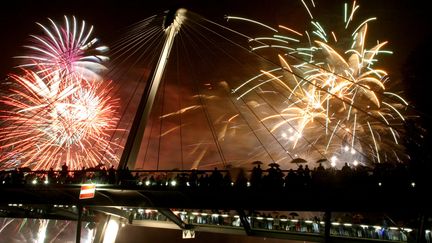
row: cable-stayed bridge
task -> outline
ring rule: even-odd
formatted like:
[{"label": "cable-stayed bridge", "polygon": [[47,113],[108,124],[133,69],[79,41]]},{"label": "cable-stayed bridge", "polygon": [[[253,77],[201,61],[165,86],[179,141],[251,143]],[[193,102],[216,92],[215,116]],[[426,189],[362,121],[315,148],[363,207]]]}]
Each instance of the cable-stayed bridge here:
[{"label": "cable-stayed bridge", "polygon": [[[365,184],[346,183],[352,188],[335,184],[323,186],[301,183],[288,188],[289,182],[270,184],[277,187],[252,188],[250,171],[241,184],[237,179],[223,185],[194,186],[194,181],[189,178],[196,170],[182,170],[219,167],[225,169],[231,166],[249,166],[253,160],[271,161],[279,166],[284,165],[296,168],[298,163],[289,163],[299,157],[315,153],[314,159],[323,155],[323,146],[301,135],[298,130],[286,129],[294,134],[276,134],[273,127],[262,115],[268,110],[275,114],[282,109],[274,106],[275,101],[268,102],[267,90],[258,90],[254,95],[258,102],[238,96],[216,101],[223,107],[216,109],[208,104],[217,94],[224,92],[229,94],[233,92],[224,80],[218,79],[218,87],[211,83],[198,84],[211,91],[198,87],[198,91],[192,93],[197,104],[182,98],[182,93],[177,94],[179,100],[173,103],[179,108],[170,113],[164,109],[164,92],[175,92],[166,79],[174,75],[165,73],[167,66],[180,67],[170,59],[170,53],[185,51],[174,44],[188,17],[187,11],[182,9],[171,16],[165,16],[162,31],[156,34],[164,40],[159,42],[160,55],[151,57],[155,66],[145,71],[148,80],[136,105],[136,110],[121,156],[116,182],[97,185],[94,198],[79,200],[81,185],[62,181],[53,184],[44,180],[27,183],[4,183],[1,191],[8,196],[1,200],[5,217],[27,217],[77,220],[77,242],[79,242],[82,221],[96,222],[95,215],[106,215],[99,223],[95,241],[102,241],[109,222],[122,222],[136,225],[174,228],[189,230],[215,231],[225,233],[243,233],[247,235],[282,238],[315,242],[349,242],[386,240],[386,238],[362,237],[369,232],[382,230],[383,226],[358,224],[362,231],[353,231],[353,223],[332,221],[331,215],[335,212],[406,212],[419,216],[418,225],[420,237],[425,234],[424,223],[425,215],[430,215],[430,207],[424,197],[425,181],[409,178],[403,183],[388,186],[383,178],[374,177]],[[187,111],[201,110],[209,140],[200,139],[196,146],[189,147],[194,137],[185,137],[185,126],[194,119]],[[201,65],[193,66],[191,59],[205,60],[202,48],[211,48],[202,43],[194,43],[196,49],[187,56],[183,56],[196,73],[190,77],[190,86],[194,87],[205,70],[198,70]],[[120,172],[130,168],[139,175],[175,174],[163,183],[159,181],[154,186],[152,180],[125,179]],[[320,220],[276,217],[274,211],[287,212],[292,211],[321,213]],[[412,239],[408,234],[413,228],[392,226],[392,240],[405,242]],[[364,164],[373,162],[364,149],[358,149],[353,146],[347,150],[343,146],[341,154],[346,151],[353,158],[360,154]],[[241,125],[230,122],[239,117],[244,121],[243,126],[229,134],[229,128]],[[295,151],[303,151],[300,155],[290,150],[293,141],[304,141],[303,145],[298,145]],[[173,165],[181,169],[166,172],[160,168],[173,167],[172,161],[180,161],[181,165]],[[174,154],[171,146],[174,142],[179,144],[180,151]],[[134,50],[139,47],[128,44],[120,47]],[[177,138],[162,139],[173,133],[179,134]],[[226,39],[205,26],[200,26],[221,38]],[[273,212],[264,217],[255,212]],[[159,109],[161,114],[151,117],[151,113]],[[210,175],[213,171],[203,171],[201,176]],[[222,113],[231,107],[232,115]],[[325,131],[325,122],[317,125]],[[328,163],[333,162],[331,157],[324,156]],[[346,138],[334,134],[341,142]],[[197,133],[202,132],[202,127],[195,127]],[[154,168],[151,170],[134,170],[139,168]],[[154,104],[158,97],[163,104]],[[235,164],[236,157],[240,158],[241,163]],[[373,158],[379,159],[377,150]],[[153,20],[140,24],[149,25]],[[251,156],[247,150],[255,150]],[[279,119],[286,123],[283,117],[279,115]],[[182,172],[186,179],[180,180]],[[113,77],[122,73],[112,73]],[[224,114],[219,118],[214,118],[219,114]],[[215,62],[224,62],[215,58]],[[283,171],[284,176],[290,171]],[[196,21],[193,13],[192,21]],[[176,123],[168,119],[180,121]]]}]

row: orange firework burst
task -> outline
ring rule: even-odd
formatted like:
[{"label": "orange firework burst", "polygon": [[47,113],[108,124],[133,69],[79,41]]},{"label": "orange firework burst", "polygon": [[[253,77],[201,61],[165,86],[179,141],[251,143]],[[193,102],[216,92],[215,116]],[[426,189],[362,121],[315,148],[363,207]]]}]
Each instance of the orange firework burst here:
[{"label": "orange firework burst", "polygon": [[11,94],[7,97],[3,97],[0,101],[7,107],[1,113],[1,119],[5,121],[0,131],[1,152],[0,163],[0,168],[22,167],[26,166],[37,169],[59,168],[61,164],[67,163],[70,168],[77,169],[83,166],[91,167],[100,163],[113,164],[117,163],[114,152],[117,145],[111,141],[110,136],[115,129],[117,121],[116,115],[117,101],[109,96],[110,90],[109,84],[97,84],[77,81],[69,86],[61,87],[62,80],[56,72],[45,75],[45,81],[32,71],[27,71],[24,76],[11,75],[12,80],[16,81],[16,87],[10,89]]},{"label": "orange firework burst", "polygon": [[[312,15],[313,11],[303,2],[311,19],[312,30],[302,32],[283,26],[278,30],[260,23],[259,27],[264,27],[272,31],[272,36],[249,39],[252,51],[269,50],[277,50],[280,67],[262,72],[233,90],[241,98],[252,91],[264,87],[268,83],[276,83],[281,95],[285,97],[284,106],[277,114],[268,116],[264,120],[276,121],[271,131],[280,135],[280,140],[289,142],[288,150],[294,154],[313,147],[313,153],[309,152],[311,158],[327,157],[338,158],[345,162],[356,164],[366,164],[385,161],[401,161],[400,157],[404,152],[399,142],[402,125],[404,121],[403,110],[408,104],[401,96],[387,90],[386,83],[388,79],[387,72],[374,66],[378,61],[378,55],[389,54],[393,52],[383,49],[387,42],[381,42],[369,48],[366,36],[369,23],[377,18],[369,18],[357,25],[353,25],[353,15],[359,7],[354,0],[350,15],[346,4],[345,8],[344,27],[342,34],[343,38],[339,42],[335,31],[327,31]],[[237,19],[252,22],[252,20],[236,17],[227,17],[231,19]]]}]

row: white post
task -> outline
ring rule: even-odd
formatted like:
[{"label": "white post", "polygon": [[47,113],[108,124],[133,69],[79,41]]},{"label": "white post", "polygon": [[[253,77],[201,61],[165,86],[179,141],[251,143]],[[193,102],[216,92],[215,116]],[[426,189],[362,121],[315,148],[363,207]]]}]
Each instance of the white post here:
[{"label": "white post", "polygon": [[[135,165],[147,122],[161,81],[174,39],[181,26],[181,25],[185,18],[186,9],[180,9],[176,11],[174,20],[169,27],[164,30],[167,36],[159,59],[154,71],[152,78],[146,86],[142,99],[130,131],[120,162],[119,168],[125,168],[127,165],[133,169]],[[142,107],[145,103],[144,110]],[[137,113],[142,112],[141,115]]]}]

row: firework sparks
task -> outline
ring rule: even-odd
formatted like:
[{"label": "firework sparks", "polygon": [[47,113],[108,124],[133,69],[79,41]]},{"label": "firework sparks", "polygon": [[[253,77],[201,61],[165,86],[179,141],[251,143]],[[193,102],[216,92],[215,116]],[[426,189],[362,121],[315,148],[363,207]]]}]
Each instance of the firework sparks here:
[{"label": "firework sparks", "polygon": [[19,67],[29,68],[37,72],[49,73],[58,72],[63,76],[75,75],[88,81],[101,80],[99,73],[106,69],[101,63],[109,59],[102,54],[109,49],[105,46],[97,46],[98,38],[92,38],[93,26],[88,29],[85,21],[78,23],[75,17],[72,17],[72,21],[66,16],[64,16],[64,25],[62,26],[56,24],[52,19],[48,19],[51,25],[49,28],[37,22],[45,34],[43,36],[31,35],[33,44],[23,46],[30,51],[28,55],[20,56],[15,57],[22,60],[22,64]]},{"label": "firework sparks", "polygon": [[[280,25],[280,31],[271,37],[262,37],[248,40],[253,51],[272,49],[280,51],[285,49],[288,53],[278,54],[281,68],[267,71],[247,81],[233,91],[241,98],[258,87],[264,88],[267,83],[278,86],[281,94],[285,94],[287,107],[282,109],[275,115],[267,116],[264,120],[278,119],[270,132],[277,132],[282,131],[283,137],[293,142],[290,149],[295,150],[298,143],[307,142],[297,150],[313,146],[320,156],[325,155],[326,157],[341,156],[346,152],[350,155],[343,159],[349,162],[354,160],[358,163],[381,162],[382,158],[398,152],[399,145],[398,141],[399,135],[395,127],[401,124],[404,119],[401,109],[408,104],[399,95],[386,91],[385,82],[387,78],[387,72],[383,70],[374,68],[379,54],[392,52],[383,49],[387,42],[380,42],[371,48],[367,48],[366,36],[369,22],[377,19],[371,17],[353,28],[350,33],[350,27],[354,21],[354,13],[360,8],[354,1],[351,13],[345,13],[343,34],[347,33],[352,43],[337,41],[345,38],[338,38],[336,30],[328,31],[320,24],[312,14],[314,6],[309,6],[302,1],[311,19],[312,30],[302,33],[294,29]],[[266,75],[269,79],[262,81],[256,77]],[[305,41],[300,41],[299,36],[306,37]],[[293,136],[286,136],[288,129]]]},{"label": "firework sparks", "polygon": [[110,132],[114,130],[118,119],[116,117],[117,100],[113,99],[108,95],[110,92],[109,83],[103,85],[94,83],[78,82],[63,89],[59,89],[61,81],[59,74],[53,73],[45,75],[47,84],[35,73],[28,70],[25,76],[11,75],[18,87],[11,90],[11,95],[0,100],[5,105],[10,109],[1,110],[1,119],[7,121],[0,131],[2,156],[0,158],[2,168],[18,167],[26,166],[37,169],[59,168],[62,163],[67,163],[72,169],[77,169],[83,166],[91,167],[104,162],[110,165],[115,161],[115,155],[113,151],[115,144],[110,141]]},{"label": "firework sparks", "polygon": [[65,163],[72,169],[79,169],[83,167],[93,167],[101,163],[116,166],[118,162],[114,150],[118,148],[117,144],[111,141],[111,136],[115,130],[118,119],[116,112],[119,100],[110,97],[111,87],[110,82],[104,82],[100,74],[105,68],[101,63],[109,58],[98,54],[108,50],[106,46],[97,46],[98,39],[91,37],[94,28],[87,29],[85,21],[79,24],[74,16],[71,21],[65,16],[65,23],[62,27],[50,19],[51,27],[46,27],[38,23],[44,32],[44,36],[30,35],[34,44],[24,46],[31,51],[28,55],[18,56],[22,61],[21,65],[22,75],[10,74],[12,83],[9,89],[9,95],[1,98],[0,102],[4,106],[0,113],[0,118],[3,122],[0,128],[0,168],[29,167],[33,169],[47,169],[52,168],[59,169],[61,165]]},{"label": "firework sparks", "polygon": [[[32,242],[36,243],[49,242],[72,242],[76,239],[75,231],[77,226],[74,221],[41,219],[15,218],[16,219],[9,218],[5,218],[0,221],[0,236],[4,242]],[[94,230],[89,229],[86,227],[82,228],[83,235],[81,238],[81,242],[90,242],[94,235]]]}]

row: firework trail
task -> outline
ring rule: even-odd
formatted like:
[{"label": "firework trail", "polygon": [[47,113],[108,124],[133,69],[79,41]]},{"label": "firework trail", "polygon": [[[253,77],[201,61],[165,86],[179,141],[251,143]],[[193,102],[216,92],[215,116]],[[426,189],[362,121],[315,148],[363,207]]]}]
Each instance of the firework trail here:
[{"label": "firework trail", "polygon": [[98,38],[92,38],[93,26],[87,27],[85,21],[79,23],[73,15],[71,22],[67,16],[64,16],[64,25],[58,25],[52,19],[48,18],[51,25],[47,27],[39,23],[36,24],[43,30],[44,35],[31,35],[32,44],[23,46],[30,51],[27,55],[15,57],[20,59],[22,63],[19,67],[30,69],[38,73],[41,72],[48,74],[55,72],[59,72],[62,77],[72,75],[76,75],[80,78],[90,81],[101,80],[100,73],[107,69],[101,63],[109,59],[102,54],[107,51],[109,47],[103,46],[98,46]]},{"label": "firework trail", "polygon": [[[370,18],[352,28],[354,13],[360,8],[354,1],[350,14],[345,4],[343,36],[348,33],[349,43],[346,38],[337,38],[336,31],[326,31],[313,15],[308,5],[303,2],[311,19],[312,30],[302,33],[296,30],[280,25],[278,30],[260,23],[260,26],[274,31],[272,36],[253,38],[248,41],[253,51],[277,50],[280,68],[264,71],[240,85],[232,91],[239,94],[238,99],[257,89],[263,89],[270,84],[277,88],[285,98],[285,107],[276,113],[261,120],[275,120],[271,131],[282,134],[281,139],[289,140],[292,153],[313,146],[318,154],[307,156],[317,159],[321,156],[339,158],[344,162],[365,164],[387,160],[399,161],[401,156],[398,131],[404,120],[401,110],[408,105],[402,97],[395,93],[387,91],[385,85],[388,80],[387,72],[374,67],[380,54],[388,54],[392,52],[383,49],[387,42],[380,42],[368,49],[366,36],[369,23],[377,18]],[[236,17],[227,17],[231,19],[238,19],[250,22],[252,20]]]}]

